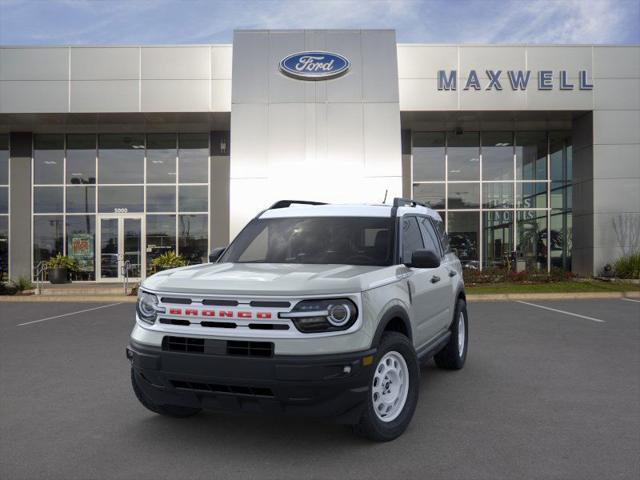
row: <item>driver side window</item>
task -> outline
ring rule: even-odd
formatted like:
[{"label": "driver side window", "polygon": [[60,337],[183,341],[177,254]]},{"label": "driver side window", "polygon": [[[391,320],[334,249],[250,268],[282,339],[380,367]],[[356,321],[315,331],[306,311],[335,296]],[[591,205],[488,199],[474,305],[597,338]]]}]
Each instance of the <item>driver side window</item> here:
[{"label": "driver side window", "polygon": [[415,250],[422,249],[424,248],[423,240],[419,228],[416,217],[411,216],[402,218],[402,262],[405,263],[411,262],[412,254]]}]

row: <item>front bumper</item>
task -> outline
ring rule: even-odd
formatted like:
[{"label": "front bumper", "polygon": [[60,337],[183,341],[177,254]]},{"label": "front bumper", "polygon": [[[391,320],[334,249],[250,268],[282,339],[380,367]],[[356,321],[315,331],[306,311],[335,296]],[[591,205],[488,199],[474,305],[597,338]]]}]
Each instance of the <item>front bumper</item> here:
[{"label": "front bumper", "polygon": [[335,417],[340,423],[353,423],[358,421],[365,406],[372,367],[368,357],[375,355],[375,349],[356,353],[306,356],[276,355],[268,358],[256,357],[240,357],[218,354],[177,352],[142,344],[131,340],[127,348],[127,357],[130,361],[139,386],[154,403],[161,405],[175,405],[224,411],[329,417]]}]

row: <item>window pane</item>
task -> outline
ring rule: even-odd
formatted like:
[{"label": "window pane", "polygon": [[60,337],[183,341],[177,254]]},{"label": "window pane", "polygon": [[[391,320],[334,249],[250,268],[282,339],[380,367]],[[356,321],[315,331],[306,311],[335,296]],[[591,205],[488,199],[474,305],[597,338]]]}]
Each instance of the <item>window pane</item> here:
[{"label": "window pane", "polygon": [[180,134],[179,139],[179,183],[208,183],[209,134]]},{"label": "window pane", "polygon": [[8,142],[8,135],[4,135],[0,134],[0,185],[8,185],[8,161],[9,157]]},{"label": "window pane", "polygon": [[514,176],[514,160],[513,134],[510,132],[482,132],[482,156],[483,180],[513,180]]},{"label": "window pane", "polygon": [[207,212],[208,198],[208,186],[179,186],[179,210],[182,212]]},{"label": "window pane", "polygon": [[115,134],[113,135],[99,135],[99,142],[98,162],[99,170],[99,184],[120,184],[143,183],[144,161],[145,149],[143,135],[127,135]]},{"label": "window pane", "polygon": [[139,212],[143,211],[144,190],[142,186],[126,186],[122,187],[99,187],[99,212],[104,213],[114,212],[117,209],[125,209],[129,212]]},{"label": "window pane", "polygon": [[550,228],[551,232],[550,238],[551,262],[551,267],[559,268],[570,271],[571,270],[572,250],[572,216],[571,212],[567,212],[552,210],[550,220],[551,224]]},{"label": "window pane", "polygon": [[518,183],[516,190],[516,206],[519,208],[547,208],[547,183]]},{"label": "window pane", "polygon": [[434,209],[445,209],[445,183],[439,184],[413,184],[413,198],[418,201],[425,203]]},{"label": "window pane", "polygon": [[413,147],[412,151],[413,157],[413,181],[430,181],[445,180],[445,138],[444,133],[416,133],[413,138]]},{"label": "window pane", "polygon": [[421,217],[419,220],[419,224],[422,234],[425,247],[424,248],[433,252],[442,257],[442,253],[437,235],[432,226],[430,222],[427,218]]},{"label": "window pane", "polygon": [[95,200],[95,186],[84,185],[86,186],[70,186],[66,187],[66,209],[67,213],[95,213],[96,209]]},{"label": "window pane", "polygon": [[513,183],[483,183],[482,187],[483,189],[483,208],[489,209],[500,208],[513,208],[514,199],[513,198],[514,194],[513,189],[514,191]]},{"label": "window pane", "polygon": [[447,138],[448,176],[449,180],[479,180],[480,176],[479,167],[479,135],[476,133],[466,133],[462,134],[448,133]]},{"label": "window pane", "polygon": [[448,188],[448,195],[449,209],[466,209],[479,208],[480,200],[480,188],[479,183],[449,183]]},{"label": "window pane", "polygon": [[483,213],[484,243],[484,265],[487,267],[505,267],[508,258],[513,250],[513,211],[492,211]]},{"label": "window pane", "polygon": [[572,187],[570,184],[568,185],[563,182],[552,182],[551,187],[552,188],[550,196],[551,208],[558,209],[571,209],[572,201]]},{"label": "window pane", "polygon": [[175,134],[151,134],[147,136],[147,183],[176,183],[176,178],[177,139]]},{"label": "window pane", "polygon": [[176,208],[176,190],[175,186],[147,186],[147,212],[175,212]]},{"label": "window pane", "polygon": [[8,213],[8,199],[9,191],[8,187],[0,187],[0,214],[4,214]]},{"label": "window pane", "polygon": [[67,164],[66,168],[67,184],[96,184],[95,176],[96,150],[96,139],[95,135],[67,135],[67,149],[66,158]]},{"label": "window pane", "polygon": [[8,249],[9,245],[8,236],[8,216],[0,216],[0,280],[4,280],[8,277],[9,254]]},{"label": "window pane", "polygon": [[479,265],[479,212],[448,212],[448,234],[451,249],[454,251],[462,263],[467,268],[473,268],[477,269]]},{"label": "window pane", "polygon": [[64,135],[36,135],[34,139],[34,184],[63,184],[64,147]]},{"label": "window pane", "polygon": [[152,264],[152,260],[161,255],[168,252],[175,252],[176,248],[176,219],[175,215],[146,215],[146,241],[147,263],[147,274],[156,273]]},{"label": "window pane", "polygon": [[42,261],[45,261],[59,253],[63,255],[63,231],[64,227],[62,214],[55,216],[33,216],[33,230],[34,268]]},{"label": "window pane", "polygon": [[179,250],[180,254],[188,264],[193,264],[206,263],[208,260],[208,215],[179,215]]},{"label": "window pane", "polygon": [[516,271],[522,271],[527,270],[534,271],[547,270],[547,249],[546,244],[547,238],[547,215],[546,211],[525,210],[527,211],[517,211],[517,224]]},{"label": "window pane", "polygon": [[547,152],[547,136],[545,132],[516,132],[516,154],[517,176],[517,180],[546,180],[547,176],[546,170]]},{"label": "window pane", "polygon": [[66,217],[67,255],[76,260],[79,271],[73,274],[72,280],[95,280],[95,215],[74,215]]},{"label": "window pane", "polygon": [[570,181],[570,162],[569,158],[571,154],[571,137],[569,132],[553,132],[549,134],[550,152],[550,176],[553,181],[565,182]]},{"label": "window pane", "polygon": [[34,213],[63,213],[63,187],[34,187]]},{"label": "window pane", "polygon": [[402,220],[402,260],[405,264],[411,262],[413,251],[424,248],[423,240],[415,217],[404,217]]}]

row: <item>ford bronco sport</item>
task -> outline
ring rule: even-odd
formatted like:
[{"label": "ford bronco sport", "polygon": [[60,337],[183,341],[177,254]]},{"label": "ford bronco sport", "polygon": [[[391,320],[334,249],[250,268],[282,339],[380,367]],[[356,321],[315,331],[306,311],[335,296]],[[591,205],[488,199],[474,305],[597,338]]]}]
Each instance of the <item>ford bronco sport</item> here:
[{"label": "ford bronco sport", "polygon": [[154,413],[185,418],[206,409],[336,417],[340,422],[354,425],[354,431],[374,440],[387,441],[399,436],[408,426],[418,402],[420,364],[433,356],[438,368],[462,369],[467,355],[468,320],[460,261],[450,250],[440,215],[414,200],[395,199],[392,205],[334,205],[302,201],[280,201],[254,218],[226,249],[215,249],[209,263],[162,271],[146,279],[139,289],[136,320],[127,349],[134,392],[141,403]]}]

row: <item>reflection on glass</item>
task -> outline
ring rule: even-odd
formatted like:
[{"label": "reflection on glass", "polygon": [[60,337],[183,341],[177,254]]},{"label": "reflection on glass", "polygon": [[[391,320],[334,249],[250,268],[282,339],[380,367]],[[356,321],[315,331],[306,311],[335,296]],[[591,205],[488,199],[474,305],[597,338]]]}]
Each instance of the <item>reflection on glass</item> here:
[{"label": "reflection on glass", "polygon": [[132,186],[108,187],[100,186],[98,194],[99,212],[104,213],[123,212],[143,212],[144,190],[142,186]]},{"label": "reflection on glass", "polygon": [[146,241],[147,263],[147,274],[156,273],[152,263],[153,259],[165,253],[176,251],[176,215],[146,215]]},{"label": "reflection on glass", "polygon": [[175,186],[147,186],[147,212],[176,212],[176,190]]},{"label": "reflection on glass", "polygon": [[75,134],[73,135],[67,135],[66,170],[67,183],[75,185],[88,184],[96,184],[96,139],[95,135]]},{"label": "reflection on glass", "polygon": [[[142,250],[141,245],[142,236],[140,219],[133,219],[125,218],[123,221],[123,233],[124,237],[123,242],[124,249],[123,256],[123,261],[128,262],[129,276],[133,278],[139,278],[141,275]],[[128,266],[125,262],[124,267]]]},{"label": "reflection on glass", "polygon": [[99,148],[98,157],[99,180],[100,184],[120,184],[143,183],[144,179],[144,161],[145,151],[144,136],[136,134],[108,134],[106,135],[99,135]]},{"label": "reflection on glass", "polygon": [[64,254],[63,234],[64,224],[62,215],[39,215],[33,217],[33,262],[34,269],[38,267],[39,262],[48,260],[59,253]]},{"label": "reflection on glass", "polygon": [[572,258],[572,216],[571,212],[551,210],[550,225],[550,241],[551,267],[560,268],[564,270],[570,270]]},{"label": "reflection on glass", "polygon": [[513,183],[507,183],[498,182],[494,183],[483,183],[482,190],[483,188],[483,208],[487,209],[506,208],[513,208],[514,197],[514,191]]},{"label": "reflection on glass", "polygon": [[519,208],[547,208],[547,183],[530,183],[524,182],[522,183],[517,183],[516,194],[516,206]]},{"label": "reflection on glass", "polygon": [[413,183],[413,199],[425,203],[434,209],[445,209],[445,183],[433,184],[417,184]]},{"label": "reflection on glass", "polygon": [[8,216],[0,216],[0,280],[4,281],[7,279],[8,275],[9,255],[8,252],[9,239],[8,234]]},{"label": "reflection on glass", "polygon": [[465,268],[471,268],[475,269],[479,268],[479,212],[448,212],[448,218],[447,229],[451,248],[457,255]]},{"label": "reflection on glass", "polygon": [[512,132],[482,132],[482,156],[483,180],[513,180],[514,176],[514,155],[513,136]]},{"label": "reflection on glass", "polygon": [[75,260],[78,266],[78,272],[73,273],[72,280],[78,280],[82,281],[95,280],[95,215],[68,215],[66,221],[67,256]]},{"label": "reflection on glass", "polygon": [[177,134],[148,134],[147,139],[147,183],[176,183],[176,178]]},{"label": "reflection on glass", "polygon": [[480,202],[480,183],[454,183],[450,182],[448,186],[448,209],[474,209],[479,208]]},{"label": "reflection on glass", "polygon": [[100,252],[101,254],[101,278],[118,278],[119,274],[119,249],[118,226],[118,218],[102,218],[101,223]]},{"label": "reflection on glass", "polygon": [[483,213],[484,258],[484,267],[496,267],[503,268],[507,266],[510,254],[513,250],[513,211],[492,211]]},{"label": "reflection on glass", "polygon": [[432,181],[445,180],[445,137],[444,133],[434,132],[430,133],[416,133],[413,137],[413,146],[412,150],[413,158],[413,181]]},{"label": "reflection on glass", "polygon": [[478,133],[464,133],[460,134],[450,133],[447,136],[448,180],[480,180],[480,164],[479,137]]},{"label": "reflection on glass", "polygon": [[547,136],[546,132],[516,132],[516,150],[517,180],[546,180],[547,174]]},{"label": "reflection on glass", "polygon": [[517,234],[516,257],[516,271],[538,271],[547,269],[547,211],[524,210],[517,212]]},{"label": "reflection on glass", "polygon": [[0,185],[8,185],[8,167],[9,161],[8,139],[8,135],[4,134],[0,134]]},{"label": "reflection on glass", "polygon": [[34,169],[34,184],[63,184],[64,154],[64,135],[48,135],[34,135],[34,142],[33,163]]},{"label": "reflection on glass", "polygon": [[4,214],[8,213],[8,199],[9,191],[8,187],[0,187],[0,214]]},{"label": "reflection on glass", "polygon": [[66,209],[67,213],[95,213],[96,209],[95,200],[95,186],[85,185],[83,186],[70,186],[66,187]]},{"label": "reflection on glass", "polygon": [[179,215],[178,219],[179,229],[179,247],[180,255],[186,260],[187,264],[193,264],[206,263],[208,256],[208,215]]},{"label": "reflection on glass", "polygon": [[34,187],[34,213],[63,213],[63,187]]},{"label": "reflection on glass", "polygon": [[568,185],[563,182],[552,182],[551,187],[551,192],[550,196],[551,208],[556,209],[572,209],[572,185]]},{"label": "reflection on glass", "polygon": [[571,166],[572,156],[571,137],[569,132],[551,132],[549,136],[550,152],[550,178],[552,181],[565,182],[571,182]]},{"label": "reflection on glass", "polygon": [[208,179],[209,138],[209,134],[206,133],[202,134],[179,134],[179,183],[206,183]]},{"label": "reflection on glass", "polygon": [[208,186],[179,186],[179,210],[182,212],[208,212]]}]

